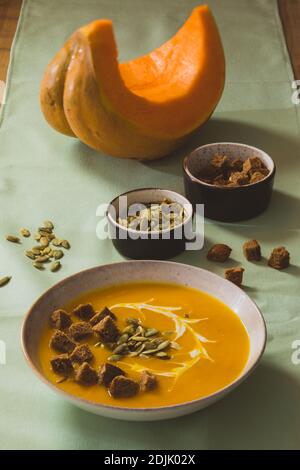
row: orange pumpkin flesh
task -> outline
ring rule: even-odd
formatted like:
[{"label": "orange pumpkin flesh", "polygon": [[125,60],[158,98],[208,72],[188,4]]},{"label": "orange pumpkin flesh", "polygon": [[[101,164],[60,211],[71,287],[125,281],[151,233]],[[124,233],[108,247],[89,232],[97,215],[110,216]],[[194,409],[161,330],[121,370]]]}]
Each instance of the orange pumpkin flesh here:
[{"label": "orange pumpkin flesh", "polygon": [[[161,157],[174,149],[194,130],[201,125],[209,118],[220,98],[223,90],[225,77],[225,62],[221,40],[213,18],[207,6],[201,6],[194,9],[191,15],[174,37],[159,48],[147,55],[123,64],[118,64],[117,49],[114,38],[112,22],[108,20],[97,20],[78,30],[69,40],[68,49],[72,53],[64,52],[65,60],[64,68],[57,65],[62,56],[57,56],[47,69],[41,91],[41,99],[42,109],[48,122],[59,131],[70,135],[69,130],[81,140],[91,147],[119,157],[147,159]],[[44,97],[51,96],[53,105],[53,82],[48,81],[56,72],[59,76],[56,94],[60,99],[55,102],[57,110],[55,115],[49,111],[49,104]]]}]

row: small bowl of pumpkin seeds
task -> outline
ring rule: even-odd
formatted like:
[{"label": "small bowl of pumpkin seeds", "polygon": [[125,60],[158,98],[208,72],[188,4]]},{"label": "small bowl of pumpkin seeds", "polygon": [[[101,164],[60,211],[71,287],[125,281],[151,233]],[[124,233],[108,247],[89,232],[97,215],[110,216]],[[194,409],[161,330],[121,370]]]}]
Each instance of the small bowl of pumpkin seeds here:
[{"label": "small bowl of pumpkin seeds", "polygon": [[112,200],[108,207],[107,214],[110,238],[118,252],[127,258],[138,259],[171,259],[185,250],[187,242],[193,240],[193,231],[192,227],[193,211],[191,203],[183,196],[175,191],[155,188],[144,188],[129,191],[118,196]]}]

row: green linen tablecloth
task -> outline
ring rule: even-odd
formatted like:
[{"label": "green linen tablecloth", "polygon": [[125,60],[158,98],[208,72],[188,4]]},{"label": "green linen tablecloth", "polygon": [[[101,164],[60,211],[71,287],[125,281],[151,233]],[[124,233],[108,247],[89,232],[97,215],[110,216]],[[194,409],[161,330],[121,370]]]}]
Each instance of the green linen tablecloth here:
[{"label": "green linen tablecloth", "polygon": [[[291,360],[293,340],[300,339],[299,282],[300,265],[299,230],[300,167],[299,110],[291,101],[293,79],[275,0],[208,0],[219,25],[224,44],[227,63],[227,80],[224,95],[213,117],[185,148],[158,162],[144,163],[115,159],[97,153],[76,141],[54,132],[45,122],[39,108],[39,86],[44,68],[67,37],[79,26],[99,17],[111,18],[114,23],[121,61],[144,53],[161,44],[175,32],[199,0],[28,0],[24,3],[12,54],[6,103],[3,108],[0,134],[0,275],[11,274],[13,278],[9,285],[0,290],[0,340],[6,342],[6,365],[0,365],[0,449],[137,449],[300,448],[300,365],[294,365]],[[188,149],[206,143],[225,140],[243,142],[261,147],[273,157],[277,166],[274,196],[269,210],[255,219],[239,224],[224,224],[208,221],[205,226],[206,246],[214,242],[224,242],[233,247],[233,261],[227,265],[243,264],[245,268],[245,289],[258,304],[266,320],[269,334],[267,348],[261,364],[252,376],[234,392],[211,408],[177,420],[154,423],[138,423],[118,422],[89,414],[63,401],[33,376],[22,355],[19,337],[22,320],[31,303],[47,288],[66,276],[84,268],[120,260],[110,241],[99,241],[96,236],[96,207],[117,194],[132,188],[147,186],[160,186],[182,191],[181,159]],[[32,229],[49,217],[55,221],[58,234],[71,240],[73,250],[64,257],[63,269],[58,273],[38,272],[22,257],[23,247],[6,243],[5,234],[16,232],[21,225]],[[268,255],[274,246],[286,245],[291,252],[292,266],[283,273],[267,267],[265,262],[253,264],[245,262],[241,249],[242,241],[255,237],[262,243],[264,256]],[[200,252],[189,252],[175,259],[213,270],[222,275],[223,268],[207,263],[204,250]]]}]

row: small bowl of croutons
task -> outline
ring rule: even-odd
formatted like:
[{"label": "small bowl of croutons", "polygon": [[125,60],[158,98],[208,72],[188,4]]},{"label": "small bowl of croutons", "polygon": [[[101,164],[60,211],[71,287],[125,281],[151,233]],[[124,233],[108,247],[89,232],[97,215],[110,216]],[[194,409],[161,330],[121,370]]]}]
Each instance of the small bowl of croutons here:
[{"label": "small bowl of croutons", "polygon": [[186,197],[190,200],[194,207],[198,204],[203,204],[205,217],[216,220],[227,222],[234,222],[253,218],[266,210],[270,203],[276,169],[273,159],[265,152],[255,147],[246,144],[225,142],[209,144],[199,147],[184,158],[183,165],[184,181]]}]

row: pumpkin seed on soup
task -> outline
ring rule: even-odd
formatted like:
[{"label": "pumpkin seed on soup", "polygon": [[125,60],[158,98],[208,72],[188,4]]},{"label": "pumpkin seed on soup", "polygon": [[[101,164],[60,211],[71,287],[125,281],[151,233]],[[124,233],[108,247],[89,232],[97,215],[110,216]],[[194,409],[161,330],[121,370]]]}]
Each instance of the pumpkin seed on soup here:
[{"label": "pumpkin seed on soup", "polygon": [[149,355],[148,357],[145,353],[142,353],[138,356],[145,359],[149,359]]},{"label": "pumpkin seed on soup", "polygon": [[158,332],[159,331],[154,328],[152,328],[147,330],[146,329],[145,336],[146,337],[150,337],[156,335]]},{"label": "pumpkin seed on soup", "polygon": [[113,351],[114,354],[121,354],[126,351],[127,351],[128,348],[126,344],[121,344],[117,346]]},{"label": "pumpkin seed on soup", "polygon": [[170,341],[167,340],[165,341],[158,345],[160,346],[157,347],[157,351],[158,349],[159,351],[167,348],[170,346]]},{"label": "pumpkin seed on soup", "polygon": [[129,337],[129,335],[125,333],[126,334],[122,334],[119,339],[118,342],[118,344],[122,344],[127,342]]},{"label": "pumpkin seed on soup", "polygon": [[167,353],[160,351],[162,352],[158,352],[155,354],[155,358],[156,357],[160,359],[164,359],[167,360],[171,358]]},{"label": "pumpkin seed on soup", "polygon": [[129,325],[138,326],[140,324],[140,320],[138,319],[129,317],[129,318],[126,319],[126,323]]},{"label": "pumpkin seed on soup", "polygon": [[109,358],[108,356],[108,361],[119,361],[122,357],[122,356],[118,354],[115,354],[111,355]]}]

